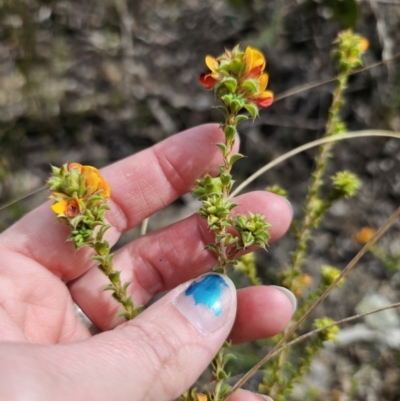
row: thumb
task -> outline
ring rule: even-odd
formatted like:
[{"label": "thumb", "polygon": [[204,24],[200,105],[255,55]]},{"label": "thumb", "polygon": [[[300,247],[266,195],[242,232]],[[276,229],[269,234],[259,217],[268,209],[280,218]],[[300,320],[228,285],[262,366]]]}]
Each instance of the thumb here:
[{"label": "thumb", "polygon": [[[111,399],[117,401],[169,401],[177,398],[194,383],[216,354],[229,334],[235,318],[236,310],[236,289],[228,277],[215,274],[207,274],[174,289],[147,309],[135,319],[117,327],[112,331],[101,333],[88,340],[68,345],[47,346],[47,352],[43,351],[44,346],[34,347],[34,351],[28,350],[34,363],[34,369],[28,369],[31,375],[37,375],[37,380],[30,376],[25,384],[35,383],[35,389],[41,388],[40,395],[35,391],[38,400],[108,401]],[[27,349],[19,351],[18,355],[24,355],[24,364],[19,364],[17,390],[21,388],[21,366],[25,367],[23,376],[27,374]]]},{"label": "thumb", "polygon": [[131,323],[126,325],[124,330],[138,330],[141,337],[135,347],[137,353],[140,357],[141,363],[137,367],[139,380],[134,392],[129,394],[129,400],[171,400],[176,398],[189,388],[206,368],[219,350],[231,331],[236,315],[236,290],[233,283],[228,277],[217,274],[206,274],[197,279],[181,285],[149,308]]}]

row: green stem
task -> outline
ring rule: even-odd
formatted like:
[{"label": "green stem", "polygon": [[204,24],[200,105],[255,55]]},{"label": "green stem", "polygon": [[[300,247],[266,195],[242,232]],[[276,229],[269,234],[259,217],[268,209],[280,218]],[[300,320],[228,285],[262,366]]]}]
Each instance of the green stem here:
[{"label": "green stem", "polygon": [[225,365],[224,358],[225,350],[228,346],[226,341],[218,352],[214,359],[212,363],[213,367],[213,373],[215,380],[215,384],[214,393],[212,394],[211,401],[220,401],[224,399],[222,392],[223,392],[223,387],[225,379],[227,375],[225,371]]},{"label": "green stem", "polygon": [[[108,277],[110,284],[104,289],[112,291],[113,298],[123,306],[124,310],[118,315],[125,317],[126,320],[130,320],[137,316],[139,312],[139,308],[135,308],[131,297],[127,295],[127,288],[129,283],[122,284],[120,277],[120,272],[115,270],[112,262],[113,254],[110,254],[110,248],[108,242],[101,238],[96,243],[92,242],[87,244],[95,251],[94,259],[99,262],[98,268]],[[98,252],[100,248],[102,252]]]},{"label": "green stem", "polygon": [[[315,228],[321,216],[321,209],[317,209],[316,204],[319,200],[320,189],[323,184],[323,178],[334,142],[328,142],[320,147],[320,151],[316,159],[316,164],[314,173],[312,174],[311,181],[306,198],[304,206],[304,217],[300,228],[297,233],[297,247],[292,256],[292,265],[285,278],[284,285],[293,291],[293,280],[301,274],[301,268],[304,263],[312,228]],[[333,96],[332,106],[330,108],[324,137],[335,135],[335,121],[338,117],[341,106],[341,100],[347,81],[349,70],[341,71]],[[278,365],[277,370],[280,372],[290,350],[286,349],[281,353],[277,363]],[[274,385],[273,394],[280,394],[282,388],[278,383]]]},{"label": "green stem", "polygon": [[[301,267],[304,262],[311,231],[316,225],[321,216],[320,214],[316,213],[316,209],[315,205],[319,198],[320,189],[323,183],[323,176],[326,170],[327,162],[330,156],[330,152],[334,145],[334,142],[328,142],[320,147],[319,155],[316,158],[316,163],[315,170],[311,178],[311,182],[305,202],[304,209],[304,218],[297,235],[298,239],[297,247],[293,254],[292,261],[292,266],[286,279],[285,284],[291,289],[294,278],[301,273]],[[342,72],[338,79],[338,83],[333,94],[333,101],[330,109],[324,137],[334,135],[335,121],[341,108],[341,100],[347,81],[349,71],[347,70]]]},{"label": "green stem", "polygon": [[[223,273],[227,275],[227,268],[230,258],[227,253],[228,249],[225,243],[224,236],[227,234],[226,227],[221,224],[221,227],[217,234],[222,236],[222,239],[219,244],[219,254],[218,261],[219,267],[223,269]],[[221,174],[228,175],[231,173],[232,165],[230,161],[230,157],[235,143],[236,135],[230,141],[225,135],[225,140],[226,152],[222,153],[223,159],[223,164],[220,168]],[[222,186],[222,195],[223,199],[228,199],[232,185],[231,183]],[[237,114],[231,113],[226,120],[226,125],[233,127],[232,122]],[[221,223],[225,220],[226,219],[221,219]]]}]

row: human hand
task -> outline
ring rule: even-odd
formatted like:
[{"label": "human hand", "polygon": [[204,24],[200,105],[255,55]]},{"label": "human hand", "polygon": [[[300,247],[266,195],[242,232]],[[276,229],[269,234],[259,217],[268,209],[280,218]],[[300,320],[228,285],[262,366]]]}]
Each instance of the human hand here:
[{"label": "human hand", "polygon": [[[244,342],[274,335],[283,329],[291,318],[294,306],[292,297],[276,287],[261,286],[235,290],[229,278],[223,277],[223,289],[220,301],[221,313],[217,316],[196,312],[203,304],[194,305],[185,291],[193,280],[210,270],[216,263],[213,253],[204,250],[204,246],[213,241],[213,234],[208,230],[206,222],[196,215],[137,239],[117,251],[114,260],[115,269],[121,271],[122,282],[132,282],[128,289],[136,305],[145,305],[159,292],[172,290],[133,320],[123,323],[123,318],[115,318],[120,305],[103,289],[108,281],[90,258],[90,250],[84,249],[74,253],[72,243],[65,242],[68,235],[68,228],[58,224],[47,203],[23,218],[0,236],[0,400],[81,401],[151,401],[174,400],[193,383],[210,362],[228,336],[235,342]],[[215,143],[222,141],[223,135],[217,125],[204,125],[174,136],[142,152],[103,169],[102,174],[112,187],[111,210],[105,215],[112,227],[105,235],[112,246],[123,232],[129,230],[191,189],[196,179],[207,173],[217,174],[221,155]],[[253,192],[236,198],[235,213],[253,212],[263,214],[271,225],[271,242],[282,236],[290,224],[291,210],[287,202],[279,196],[264,192]],[[93,336],[75,313],[74,302],[81,308],[92,322],[103,332]],[[238,390],[228,401],[253,401],[261,398],[244,390]]]}]

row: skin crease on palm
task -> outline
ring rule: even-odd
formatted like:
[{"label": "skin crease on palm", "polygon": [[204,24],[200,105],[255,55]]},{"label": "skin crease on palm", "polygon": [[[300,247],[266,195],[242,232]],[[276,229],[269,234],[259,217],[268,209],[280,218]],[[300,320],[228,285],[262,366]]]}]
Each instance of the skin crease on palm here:
[{"label": "skin crease on palm", "polygon": [[[139,238],[118,250],[114,259],[114,267],[121,272],[121,280],[133,282],[128,289],[136,305],[145,305],[159,292],[171,290],[132,321],[126,322],[121,318],[115,318],[120,307],[104,289],[107,280],[90,259],[90,251],[83,249],[75,253],[72,244],[67,242],[68,227],[59,225],[48,202],[24,217],[0,236],[0,400],[59,401],[142,401],[173,401],[192,384],[207,366],[227,337],[238,343],[271,336],[283,330],[290,320],[293,308],[289,298],[276,287],[262,286],[241,289],[233,296],[227,319],[221,327],[206,335],[199,332],[177,310],[172,301],[187,282],[209,271],[215,264],[215,256],[203,247],[214,239],[204,220],[195,215]],[[121,234],[138,225],[143,219],[152,215],[192,189],[195,180],[207,173],[217,174],[222,155],[215,144],[224,140],[218,125],[210,124],[193,128],[169,138],[155,146],[102,169],[102,174],[111,187],[110,211],[105,215],[112,227],[105,235],[112,246]],[[286,232],[291,220],[291,207],[282,197],[261,190],[236,197],[234,213],[262,213],[271,225],[271,242],[276,240]],[[92,336],[74,312],[74,301],[102,333]],[[239,389],[228,401],[246,401],[261,400],[260,396]]]}]

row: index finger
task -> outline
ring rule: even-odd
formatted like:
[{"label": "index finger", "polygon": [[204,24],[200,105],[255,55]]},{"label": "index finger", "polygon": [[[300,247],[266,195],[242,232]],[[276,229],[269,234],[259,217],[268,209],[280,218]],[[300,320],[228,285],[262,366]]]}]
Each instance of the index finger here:
[{"label": "index finger", "polygon": [[[219,142],[223,142],[224,136],[218,125],[213,123],[193,128],[167,139],[152,147],[103,169],[102,174],[111,186],[112,194],[110,204],[111,210],[105,215],[112,227],[107,233],[107,239],[112,245],[116,242],[122,232],[129,230],[138,224],[145,218],[153,214],[192,189],[196,179],[203,176],[207,173],[218,174],[218,166],[222,160],[219,149],[214,145]],[[94,262],[88,260],[87,250],[83,249],[75,254],[72,243],[65,243],[69,229],[57,223],[48,202],[26,216],[5,232],[0,239],[0,244],[30,257],[38,262],[64,280],[68,281],[78,277],[91,267]]]}]

